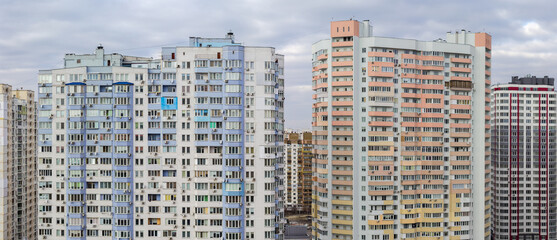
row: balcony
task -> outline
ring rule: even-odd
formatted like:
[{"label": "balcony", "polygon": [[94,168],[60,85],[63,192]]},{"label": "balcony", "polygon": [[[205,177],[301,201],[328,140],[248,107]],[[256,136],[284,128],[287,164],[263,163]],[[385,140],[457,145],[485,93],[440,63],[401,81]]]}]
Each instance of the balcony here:
[{"label": "balcony", "polygon": [[340,51],[338,52],[333,52],[332,55],[334,57],[342,57],[353,56],[353,51]]},{"label": "balcony", "polygon": [[469,68],[456,67],[452,67],[451,66],[450,71],[455,72],[461,72],[470,73],[471,71],[471,69]]},{"label": "balcony", "polygon": [[338,77],[347,76],[352,76],[354,75],[353,71],[335,71],[331,73],[333,77],[334,76]]},{"label": "balcony", "polygon": [[340,42],[332,42],[332,47],[342,47],[353,46],[353,41],[344,41]]},{"label": "balcony", "polygon": [[450,61],[454,63],[466,63],[470,64],[472,62],[471,59],[467,58],[450,58]]}]

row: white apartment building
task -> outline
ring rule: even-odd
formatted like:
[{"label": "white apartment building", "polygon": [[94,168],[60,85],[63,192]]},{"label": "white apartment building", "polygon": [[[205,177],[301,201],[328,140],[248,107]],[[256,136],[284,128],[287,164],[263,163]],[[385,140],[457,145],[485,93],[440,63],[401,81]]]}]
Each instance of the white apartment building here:
[{"label": "white apartment building", "polygon": [[311,132],[307,131],[287,131],[285,133],[284,147],[285,151],[285,166],[284,170],[285,188],[283,200],[286,211],[289,211],[297,213],[304,212],[310,212],[311,206],[312,184],[311,167],[312,155]]},{"label": "white apartment building", "polygon": [[65,54],[65,68],[39,71],[39,136],[45,140],[39,142],[39,169],[52,169],[52,175],[42,176],[39,182],[39,223],[49,223],[48,227],[39,227],[39,239],[282,239],[283,211],[283,146],[284,58],[271,47],[256,47],[244,46],[235,42],[231,32],[224,38],[204,38],[192,37],[188,46],[162,47],[161,59],[126,56],[115,53],[105,53],[101,45],[92,54],[79,55]]},{"label": "white apartment building", "polygon": [[493,239],[501,240],[506,239],[556,239],[557,201],[555,197],[556,191],[556,164],[557,94],[554,87],[554,78],[528,76],[523,78],[515,77],[507,84],[499,84],[491,87],[491,132],[492,162],[492,229]]}]

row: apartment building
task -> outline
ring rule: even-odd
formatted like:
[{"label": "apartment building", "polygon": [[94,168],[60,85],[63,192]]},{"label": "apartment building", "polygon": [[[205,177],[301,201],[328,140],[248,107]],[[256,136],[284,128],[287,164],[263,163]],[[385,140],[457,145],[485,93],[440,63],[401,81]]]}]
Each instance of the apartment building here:
[{"label": "apartment building", "polygon": [[27,90],[17,90],[6,84],[0,84],[0,163],[0,174],[2,179],[0,201],[0,239],[36,239],[36,219],[37,203],[36,186],[37,182],[36,175],[36,164],[37,158],[36,151],[37,133],[36,129],[37,111],[34,92]]},{"label": "apartment building", "polygon": [[284,147],[285,151],[285,177],[284,205],[287,211],[295,212],[296,213],[305,212],[309,213],[311,209],[312,181],[312,166],[312,141],[311,132],[307,131],[287,131],[285,134],[285,143]]},{"label": "apartment building", "polygon": [[491,36],[485,33],[472,33],[465,30],[447,33],[446,39],[430,41],[373,36],[370,21],[332,21],[330,38],[316,42],[312,47],[313,59],[313,97],[314,181],[312,210],[313,218],[313,239],[362,239],[490,239],[490,136],[489,128],[490,95]]},{"label": "apartment building", "polygon": [[39,169],[51,169],[52,175],[42,175],[39,184],[39,223],[49,223],[49,227],[39,227],[39,238],[56,239],[283,239],[283,144],[284,58],[271,47],[251,47],[236,43],[231,32],[225,38],[209,38],[191,37],[188,46],[162,47],[160,59],[128,56],[115,53],[106,53],[101,45],[92,54],[65,54],[64,68],[39,71],[39,134],[44,141],[39,142]]},{"label": "apartment building", "polygon": [[492,86],[491,118],[492,176],[492,229],[493,239],[556,239],[556,185],[555,173],[556,169],[556,143],[557,113],[556,94],[554,86],[554,78],[528,76],[523,78],[513,77],[511,82]]}]

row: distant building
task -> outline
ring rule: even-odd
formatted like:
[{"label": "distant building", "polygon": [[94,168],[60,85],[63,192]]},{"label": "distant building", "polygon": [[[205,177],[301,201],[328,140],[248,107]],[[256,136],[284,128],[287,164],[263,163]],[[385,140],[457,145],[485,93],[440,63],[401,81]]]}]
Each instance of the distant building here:
[{"label": "distant building", "polygon": [[40,134],[45,140],[39,142],[39,169],[51,169],[52,175],[41,175],[39,206],[39,238],[58,239],[282,239],[284,219],[283,190],[284,59],[274,48],[245,46],[234,41],[233,34],[229,33],[225,38],[208,38],[192,37],[188,46],[162,47],[161,59],[127,56],[115,53],[106,53],[101,45],[91,54],[66,54],[64,68],[39,71],[39,101],[42,107],[39,112]]},{"label": "distant building", "polygon": [[[30,240],[36,239],[37,187],[37,154],[37,111],[34,92],[27,90],[14,90],[10,85],[0,84],[0,179],[2,179],[0,187],[0,239],[13,240],[25,239]],[[39,170],[43,173],[52,174],[47,170]]]},{"label": "distant building", "polygon": [[486,33],[473,33],[464,30],[446,34],[446,39],[430,41],[374,36],[369,21],[331,21],[329,38],[314,43],[312,47],[313,120],[312,125],[314,143],[313,234],[314,240],[349,239],[359,240],[430,239],[468,239],[481,240],[490,238],[490,164],[489,113],[491,74],[491,36]]},{"label": "distant building", "polygon": [[313,149],[311,132],[287,132],[285,134],[285,178],[284,205],[287,211],[302,212],[309,213],[311,209],[312,181],[311,165],[312,161],[312,151]]},{"label": "distant building", "polygon": [[556,144],[557,118],[557,96],[554,85],[554,78],[529,76],[521,78],[513,77],[511,82],[492,86],[491,122],[492,172],[492,219],[493,239],[499,240],[514,239],[557,239],[557,232],[556,167],[557,161],[556,156],[557,148]]}]

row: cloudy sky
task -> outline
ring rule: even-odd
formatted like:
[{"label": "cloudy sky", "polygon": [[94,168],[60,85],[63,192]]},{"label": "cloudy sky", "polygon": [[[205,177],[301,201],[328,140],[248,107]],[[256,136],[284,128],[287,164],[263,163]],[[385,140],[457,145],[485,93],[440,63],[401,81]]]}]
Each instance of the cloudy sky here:
[{"label": "cloudy sky", "polygon": [[54,1],[22,1],[0,0],[0,83],[36,90],[37,70],[61,67],[64,53],[91,53],[100,42],[104,45],[106,51],[134,55],[158,57],[161,46],[186,45],[189,36],[221,37],[230,29],[236,34],[236,40],[248,45],[273,46],[286,57],[286,126],[295,129],[309,129],[311,120],[311,44],[328,36],[330,20],[369,19],[374,27],[374,35],[425,40],[431,40],[445,37],[446,32],[464,29],[474,32],[489,32],[493,37],[492,77],[495,83],[508,81],[512,75],[523,75],[527,74],[557,76],[557,17],[555,13],[557,1],[521,0],[469,1],[436,1],[430,0],[412,1],[392,0],[382,1],[366,0],[358,1],[348,0],[294,1],[290,0],[178,1],[101,0],[91,1],[60,0]]}]

